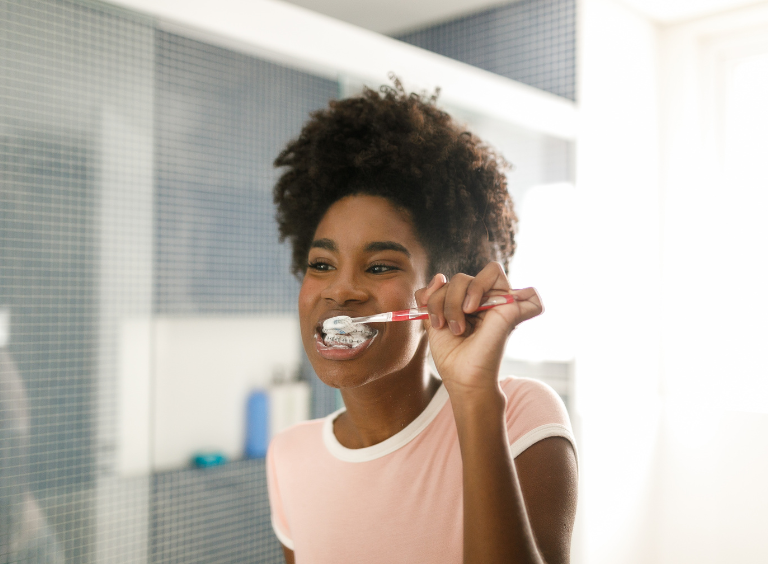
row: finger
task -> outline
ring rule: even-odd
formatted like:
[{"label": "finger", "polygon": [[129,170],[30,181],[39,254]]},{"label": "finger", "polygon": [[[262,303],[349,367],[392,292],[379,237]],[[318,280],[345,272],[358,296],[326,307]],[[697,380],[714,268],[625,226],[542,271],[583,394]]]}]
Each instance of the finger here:
[{"label": "finger", "polygon": [[518,290],[514,290],[510,292],[514,297],[519,308],[519,314],[517,323],[530,319],[543,313],[544,307],[540,296],[534,287],[531,287]]},{"label": "finger", "polygon": [[497,262],[491,262],[483,268],[473,280],[467,289],[467,295],[462,307],[464,313],[472,313],[479,307],[482,302],[484,297],[494,290],[506,292],[510,291],[510,285],[503,268],[501,264]]},{"label": "finger", "polygon": [[441,284],[440,287],[434,290],[429,297],[429,300],[426,307],[429,315],[429,319],[431,326],[435,329],[440,329],[445,325],[444,306],[447,292],[448,284]]},{"label": "finger", "polygon": [[491,345],[499,344],[501,339],[505,341],[507,337],[517,325],[542,313],[543,307],[540,296],[534,288],[526,288],[508,291],[515,299],[514,303],[499,306],[485,312],[483,316],[484,321],[480,329],[484,340]]},{"label": "finger", "polygon": [[464,334],[466,327],[465,315],[462,307],[466,297],[468,288],[473,281],[473,277],[460,273],[453,276],[447,287],[447,293],[444,305],[444,314],[449,327],[454,336]]},{"label": "finger", "polygon": [[447,282],[446,276],[439,272],[432,278],[427,286],[416,291],[414,295],[418,306],[422,307],[428,304],[430,296]]}]

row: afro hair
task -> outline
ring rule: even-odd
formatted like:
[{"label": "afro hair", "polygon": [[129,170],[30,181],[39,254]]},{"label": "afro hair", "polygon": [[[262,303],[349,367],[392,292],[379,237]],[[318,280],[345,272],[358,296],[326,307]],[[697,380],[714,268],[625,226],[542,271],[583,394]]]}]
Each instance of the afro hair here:
[{"label": "afro hair", "polygon": [[504,171],[508,166],[504,160],[474,135],[458,126],[449,115],[436,107],[437,95],[407,94],[398,78],[392,77],[395,87],[381,86],[381,93],[366,88],[360,96],[330,102],[329,107],[312,113],[297,139],[291,141],[274,161],[275,166],[284,169],[273,191],[281,242],[288,239],[293,249],[292,272],[300,278],[306,271],[308,254],[317,226],[330,206],[346,196],[361,194],[383,197],[408,214],[430,259],[428,276],[441,272],[449,277],[460,272],[475,276],[489,261],[500,261],[506,270],[515,248],[516,218]]}]

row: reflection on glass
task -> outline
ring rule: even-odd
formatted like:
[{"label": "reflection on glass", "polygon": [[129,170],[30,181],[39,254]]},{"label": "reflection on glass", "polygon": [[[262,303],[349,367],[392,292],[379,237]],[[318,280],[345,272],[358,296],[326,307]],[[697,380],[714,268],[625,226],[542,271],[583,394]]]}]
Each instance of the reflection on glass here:
[{"label": "reflection on glass", "polygon": [[64,562],[63,553],[40,508],[29,487],[30,412],[25,387],[6,345],[9,338],[10,315],[8,310],[0,310],[0,561],[30,564],[56,564]]}]

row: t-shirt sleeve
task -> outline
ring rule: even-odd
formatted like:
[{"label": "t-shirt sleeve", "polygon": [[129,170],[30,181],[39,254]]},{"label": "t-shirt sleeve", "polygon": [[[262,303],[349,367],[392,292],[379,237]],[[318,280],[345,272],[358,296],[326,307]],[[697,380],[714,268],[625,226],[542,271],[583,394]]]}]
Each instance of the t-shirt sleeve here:
[{"label": "t-shirt sleeve", "polygon": [[266,460],[266,469],[268,492],[270,505],[271,521],[274,532],[281,543],[286,547],[292,550],[294,549],[294,545],[286,517],[282,498],[280,493],[279,472],[277,471],[276,452],[276,443],[273,439],[268,449]]},{"label": "t-shirt sleeve", "polygon": [[502,388],[507,396],[506,419],[511,454],[513,459],[537,442],[549,437],[561,437],[567,439],[572,445],[578,461],[577,449],[568,413],[560,396],[547,384],[538,380],[526,378],[508,378],[502,382]]}]

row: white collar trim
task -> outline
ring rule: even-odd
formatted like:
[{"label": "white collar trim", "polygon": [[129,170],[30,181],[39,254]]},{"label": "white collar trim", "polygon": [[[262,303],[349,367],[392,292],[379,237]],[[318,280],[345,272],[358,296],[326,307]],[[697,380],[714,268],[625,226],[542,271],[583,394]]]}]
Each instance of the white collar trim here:
[{"label": "white collar trim", "polygon": [[373,446],[357,449],[350,449],[341,445],[335,436],[333,429],[333,423],[338,416],[345,412],[347,408],[342,408],[327,416],[324,421],[322,433],[325,446],[332,455],[338,459],[347,462],[367,462],[385,456],[403,447],[419,435],[436,417],[448,400],[448,395],[445,386],[441,384],[437,391],[423,412],[406,427],[391,437]]}]

